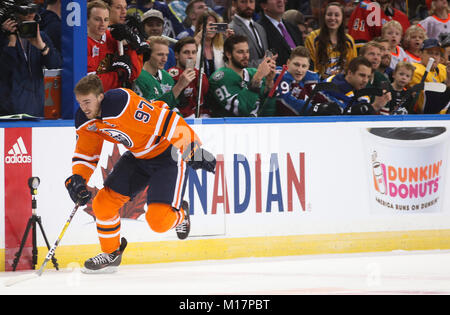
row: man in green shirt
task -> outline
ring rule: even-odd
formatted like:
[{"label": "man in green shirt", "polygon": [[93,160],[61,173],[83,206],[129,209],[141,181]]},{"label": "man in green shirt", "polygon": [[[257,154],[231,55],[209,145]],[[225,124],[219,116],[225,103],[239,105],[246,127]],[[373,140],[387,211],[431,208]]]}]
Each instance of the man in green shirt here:
[{"label": "man in green shirt", "polygon": [[167,40],[162,37],[156,36],[151,36],[149,40],[151,51],[150,57],[144,64],[140,75],[136,80],[134,89],[136,93],[150,101],[157,100],[163,101],[167,103],[172,110],[178,103],[178,98],[181,93],[197,75],[193,69],[189,69],[183,72],[176,84],[169,73],[163,70],[169,54],[169,44]]},{"label": "man in green shirt", "polygon": [[257,68],[248,68],[249,56],[249,48],[246,36],[239,35],[234,35],[227,38],[224,44],[224,59],[227,65],[214,72],[209,79],[209,94],[208,101],[214,117],[222,117],[271,116],[275,115],[276,110],[275,97],[270,98],[267,96],[274,83],[273,80],[275,76],[276,56],[272,57],[265,57]]}]

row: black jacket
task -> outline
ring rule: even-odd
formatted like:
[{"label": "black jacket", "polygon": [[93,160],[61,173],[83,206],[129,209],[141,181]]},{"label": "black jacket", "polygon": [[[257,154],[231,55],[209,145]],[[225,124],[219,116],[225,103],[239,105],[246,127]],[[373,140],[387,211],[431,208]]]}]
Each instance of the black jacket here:
[{"label": "black jacket", "polygon": [[[285,64],[290,56],[291,51],[290,47],[280,32],[264,14],[262,14],[260,20],[257,22],[265,29],[267,36],[269,47],[273,52],[278,54],[277,62],[277,66],[281,66]],[[286,29],[291,36],[297,46],[303,45],[303,41],[302,34],[298,27],[294,25],[283,19],[283,24],[285,25]]]}]

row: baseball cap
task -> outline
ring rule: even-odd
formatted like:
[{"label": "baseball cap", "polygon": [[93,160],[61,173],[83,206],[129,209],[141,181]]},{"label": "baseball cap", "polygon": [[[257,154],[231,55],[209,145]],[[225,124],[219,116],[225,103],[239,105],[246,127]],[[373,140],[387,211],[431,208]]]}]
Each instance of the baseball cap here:
[{"label": "baseball cap", "polygon": [[436,47],[441,48],[441,44],[440,44],[439,40],[433,38],[430,38],[425,40],[424,41],[422,46],[422,50]]},{"label": "baseball cap", "polygon": [[146,19],[151,18],[157,18],[164,22],[164,19],[162,13],[158,10],[153,9],[149,9],[144,13],[142,21],[144,22]]}]

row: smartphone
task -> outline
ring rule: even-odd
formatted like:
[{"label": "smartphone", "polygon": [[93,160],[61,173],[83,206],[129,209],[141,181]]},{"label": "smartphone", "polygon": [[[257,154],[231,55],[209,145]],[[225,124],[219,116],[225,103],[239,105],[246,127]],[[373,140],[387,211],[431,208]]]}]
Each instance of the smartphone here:
[{"label": "smartphone", "polygon": [[194,59],[187,59],[186,62],[185,68],[188,69],[194,69],[195,63]]},{"label": "smartphone", "polygon": [[226,32],[228,28],[228,24],[226,23],[212,23],[211,26],[215,28],[215,32],[218,33],[224,33]]},{"label": "smartphone", "polygon": [[265,54],[265,58],[272,58],[273,56],[273,52],[270,50],[266,50]]}]

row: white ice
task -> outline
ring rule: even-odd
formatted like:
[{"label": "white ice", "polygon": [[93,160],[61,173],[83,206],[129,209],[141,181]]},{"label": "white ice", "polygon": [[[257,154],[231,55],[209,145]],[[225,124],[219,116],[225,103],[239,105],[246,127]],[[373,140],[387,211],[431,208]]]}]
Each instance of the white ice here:
[{"label": "white ice", "polygon": [[395,295],[450,294],[450,251],[397,251],[385,253],[343,254],[262,258],[247,258],[228,260],[200,261],[141,265],[122,265],[116,274],[91,275],[81,274],[78,264],[59,271],[46,269],[42,276],[7,287],[3,284],[9,279],[32,271],[8,272],[0,272],[0,295],[19,294],[112,294],[189,295],[254,295],[349,294],[391,294]]}]

